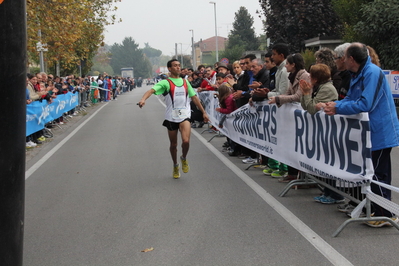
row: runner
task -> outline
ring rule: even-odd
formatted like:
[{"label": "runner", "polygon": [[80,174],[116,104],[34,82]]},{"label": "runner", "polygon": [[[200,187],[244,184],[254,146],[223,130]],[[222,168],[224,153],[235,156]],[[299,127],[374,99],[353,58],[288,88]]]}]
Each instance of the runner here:
[{"label": "runner", "polygon": [[174,164],[173,171],[173,178],[178,179],[180,176],[179,165],[177,161],[177,149],[178,129],[181,133],[182,143],[182,156],[180,157],[183,172],[186,173],[189,171],[189,166],[186,157],[189,149],[189,145],[191,130],[191,125],[189,121],[191,115],[190,102],[189,97],[203,114],[204,122],[208,122],[209,119],[194,90],[188,81],[180,77],[181,71],[180,63],[177,59],[168,60],[167,66],[170,73],[170,77],[161,81],[154,85],[154,87],[146,92],[138,104],[141,109],[145,105],[145,101],[153,94],[158,95],[163,94],[165,97],[166,106],[165,117],[163,124],[168,130],[168,134],[170,142],[170,152]]}]

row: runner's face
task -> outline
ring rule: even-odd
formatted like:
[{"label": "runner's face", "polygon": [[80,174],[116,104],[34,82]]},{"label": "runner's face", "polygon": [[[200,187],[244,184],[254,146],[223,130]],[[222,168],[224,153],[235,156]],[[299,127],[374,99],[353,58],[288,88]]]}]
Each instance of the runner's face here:
[{"label": "runner's face", "polygon": [[169,70],[171,74],[176,75],[180,75],[181,72],[180,63],[181,62],[175,61],[173,63],[172,61],[172,66],[167,69]]}]

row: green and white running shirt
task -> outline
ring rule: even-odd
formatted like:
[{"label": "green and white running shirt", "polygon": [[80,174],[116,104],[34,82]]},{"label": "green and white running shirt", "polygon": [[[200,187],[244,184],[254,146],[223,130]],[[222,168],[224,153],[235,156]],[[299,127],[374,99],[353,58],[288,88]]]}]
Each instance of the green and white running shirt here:
[{"label": "green and white running shirt", "polygon": [[[186,80],[181,78],[167,78],[169,79],[162,80],[154,85],[155,95],[163,94],[165,97],[165,102],[166,106],[165,117],[166,120],[171,122],[180,123],[186,119],[191,117],[190,98],[196,95],[196,94],[190,83]],[[184,85],[185,82],[186,88]]]}]

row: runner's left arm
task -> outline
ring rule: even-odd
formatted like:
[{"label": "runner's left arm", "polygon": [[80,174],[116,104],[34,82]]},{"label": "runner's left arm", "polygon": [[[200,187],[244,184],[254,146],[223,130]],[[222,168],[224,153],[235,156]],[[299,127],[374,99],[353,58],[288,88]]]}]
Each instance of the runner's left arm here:
[{"label": "runner's left arm", "polygon": [[196,95],[195,95],[191,97],[191,99],[197,107],[203,114],[204,121],[205,123],[209,122],[209,118],[201,103],[199,99]]}]

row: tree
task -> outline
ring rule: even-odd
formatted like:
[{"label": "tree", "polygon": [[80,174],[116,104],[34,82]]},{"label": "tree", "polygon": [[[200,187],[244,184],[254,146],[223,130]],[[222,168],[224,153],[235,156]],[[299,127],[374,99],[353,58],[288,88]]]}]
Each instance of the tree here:
[{"label": "tree", "polygon": [[191,56],[187,55],[177,54],[177,57],[175,56],[172,57],[172,59],[176,59],[179,60],[180,64],[181,62],[182,64],[181,66],[185,68],[193,68],[191,58]]},{"label": "tree", "polygon": [[160,57],[162,53],[162,51],[151,47],[149,44],[150,43],[145,43],[145,47],[142,49],[144,54],[149,58]]},{"label": "tree", "polygon": [[[89,69],[92,59],[97,49],[103,41],[103,33],[105,25],[112,24],[116,21],[116,17],[111,13],[118,8],[112,5],[121,0],[81,0],[77,1],[61,0],[27,0],[28,51],[30,55],[37,57],[36,44],[39,42],[47,44],[48,52],[45,53],[48,63],[61,62],[65,69],[73,69],[82,63]],[[40,30],[41,36],[38,35]]]},{"label": "tree", "polygon": [[152,66],[152,72],[155,73],[155,71],[159,68],[160,64],[161,54],[162,56],[162,51],[154,48],[149,45],[149,43],[144,43],[145,47],[141,50],[143,50],[143,54],[147,57]]},{"label": "tree", "polygon": [[358,22],[362,20],[361,7],[366,4],[375,0],[332,0],[332,4],[335,11],[339,17],[343,25],[344,29],[342,36],[344,40],[349,42],[358,41],[362,38],[362,34],[357,33],[354,28]]},{"label": "tree", "polygon": [[257,50],[259,46],[259,42],[256,37],[255,32],[253,26],[254,21],[252,16],[251,16],[246,8],[242,6],[235,14],[235,19],[233,23],[233,28],[230,32],[228,37],[229,39],[225,50],[236,48],[234,49],[239,49],[236,47],[242,47],[246,50]]},{"label": "tree", "polygon": [[151,64],[146,56],[144,56],[142,49],[139,49],[139,45],[134,41],[132,37],[126,37],[122,42],[122,44],[115,43],[111,48],[111,59],[110,63],[115,73],[120,73],[120,69],[126,67],[133,67],[134,71],[135,77],[148,77],[152,76],[152,68]]},{"label": "tree", "polygon": [[396,0],[374,0],[374,1],[363,5],[360,9],[361,20],[354,27],[355,34],[362,36],[362,41],[371,46],[376,50],[385,69],[395,70],[399,69],[399,50],[395,48],[399,42],[399,36],[397,32],[399,25],[399,17],[397,13],[399,9],[399,2]]},{"label": "tree", "polygon": [[[114,71],[110,65],[110,61],[111,57],[110,48],[108,45],[104,45],[99,48],[94,58],[93,59],[93,64],[89,73],[89,75],[98,75],[98,73],[103,73],[105,72],[111,75],[114,75]],[[98,72],[97,73],[97,74],[94,73]]]},{"label": "tree", "polygon": [[283,42],[289,44],[292,51],[300,51],[304,49],[304,40],[320,36],[335,36],[339,37],[342,33],[342,26],[338,17],[331,5],[331,0],[260,0],[261,6],[266,17],[266,21],[265,25],[267,36],[271,39],[271,43]]},{"label": "tree", "polygon": [[237,45],[230,49],[225,49],[225,50],[221,52],[221,58],[228,58],[230,63],[232,63],[240,59],[245,51],[245,50],[244,46],[241,46]]}]

